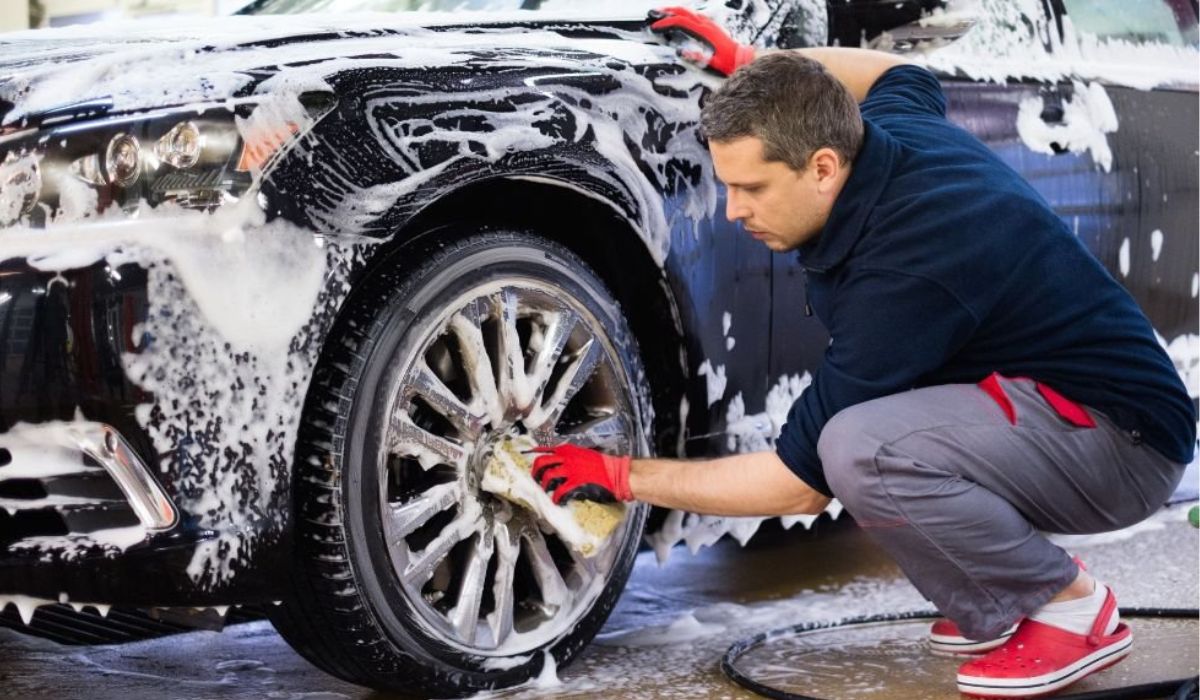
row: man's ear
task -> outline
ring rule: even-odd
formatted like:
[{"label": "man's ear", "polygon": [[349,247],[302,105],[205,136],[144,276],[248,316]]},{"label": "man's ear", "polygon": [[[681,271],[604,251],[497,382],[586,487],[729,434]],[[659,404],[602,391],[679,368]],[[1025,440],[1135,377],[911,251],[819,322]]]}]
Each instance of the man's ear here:
[{"label": "man's ear", "polygon": [[818,187],[822,192],[835,186],[842,169],[842,164],[839,156],[832,148],[824,147],[817,150],[809,157],[809,168],[815,175]]}]

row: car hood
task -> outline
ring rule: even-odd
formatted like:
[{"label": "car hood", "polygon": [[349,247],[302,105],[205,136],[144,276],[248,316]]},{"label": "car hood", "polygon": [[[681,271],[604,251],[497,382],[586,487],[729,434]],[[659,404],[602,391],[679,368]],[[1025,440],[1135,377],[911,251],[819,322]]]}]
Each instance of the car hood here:
[{"label": "car hood", "polygon": [[121,112],[263,94],[284,84],[299,91],[327,89],[323,79],[339,70],[382,65],[409,68],[434,68],[462,61],[537,59],[541,64],[558,56],[578,60],[580,54],[602,55],[630,62],[644,62],[672,56],[670,48],[654,43],[644,31],[642,18],[591,15],[561,16],[529,22],[529,14],[465,13],[402,13],[350,15],[234,16],[192,21],[128,21],[5,34],[0,40],[0,125],[36,124],[50,115],[60,118],[78,105],[102,105],[101,111]]}]

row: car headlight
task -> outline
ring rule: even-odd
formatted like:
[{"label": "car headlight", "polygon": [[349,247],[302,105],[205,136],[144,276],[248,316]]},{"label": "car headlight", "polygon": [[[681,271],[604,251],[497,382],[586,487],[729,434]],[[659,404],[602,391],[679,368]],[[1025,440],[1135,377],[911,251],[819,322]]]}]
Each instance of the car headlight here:
[{"label": "car headlight", "polygon": [[[156,122],[120,125],[100,132],[81,132],[66,136],[66,151],[73,140],[82,140],[88,144],[86,154],[68,159],[56,157],[53,148],[43,160],[43,170],[49,172],[52,166],[46,162],[53,159],[56,166],[66,161],[66,172],[75,179],[95,188],[99,205],[114,202],[124,205],[143,201],[151,206],[172,202],[188,208],[207,208],[235,200],[251,186],[255,173],[242,162],[241,152],[247,148],[233,119],[220,115],[215,117],[190,117],[176,121],[169,117]],[[60,194],[68,194],[73,184],[61,182],[61,166],[57,173]],[[60,201],[56,215],[75,214]]]},{"label": "car headlight", "polygon": [[130,211],[170,203],[189,209],[207,210],[236,201],[250,190],[281,154],[333,107],[332,97],[324,92],[302,94],[295,109],[280,109],[278,103],[253,102],[208,105],[185,112],[173,111],[42,128],[27,138],[0,144],[5,157],[0,167],[0,228],[20,222],[33,227],[81,219],[117,207]]}]

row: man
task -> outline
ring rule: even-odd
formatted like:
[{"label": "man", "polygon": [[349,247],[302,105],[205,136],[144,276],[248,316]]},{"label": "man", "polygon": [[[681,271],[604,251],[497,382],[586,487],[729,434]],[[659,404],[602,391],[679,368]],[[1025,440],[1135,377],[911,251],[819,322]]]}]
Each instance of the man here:
[{"label": "man", "polygon": [[697,461],[617,458],[570,445],[542,449],[532,472],[558,502],[575,497],[632,499],[695,512],[730,516],[819,513],[834,495],[948,619],[934,624],[930,643],[939,652],[988,652],[961,665],[956,681],[962,693],[1019,698],[1052,692],[1125,657],[1133,638],[1120,622],[1113,593],[1038,532],[1090,533],[1125,527],[1146,518],[1171,495],[1195,446],[1196,409],[1134,300],[1081,245],[1036,192],[974,137],[945,120],[945,99],[934,75],[893,55],[857,49],[816,48],[754,56],[708,19],[680,8],[659,11],[656,31],[687,33],[715,49],[710,65],[734,74],[706,103],[701,117],[717,175],[727,187],[727,215],[775,252],[796,251],[808,277],[807,301],[833,338],[811,386],[793,405],[774,451]]}]

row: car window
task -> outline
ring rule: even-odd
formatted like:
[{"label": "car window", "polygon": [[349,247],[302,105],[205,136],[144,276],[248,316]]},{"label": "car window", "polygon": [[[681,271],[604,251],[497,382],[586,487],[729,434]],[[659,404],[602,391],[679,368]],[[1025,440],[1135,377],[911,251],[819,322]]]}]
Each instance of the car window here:
[{"label": "car window", "polygon": [[1137,43],[1160,43],[1176,46],[1193,45],[1197,44],[1196,16],[1189,0],[1062,0],[1067,15],[1075,29],[1104,38],[1115,38]]}]

